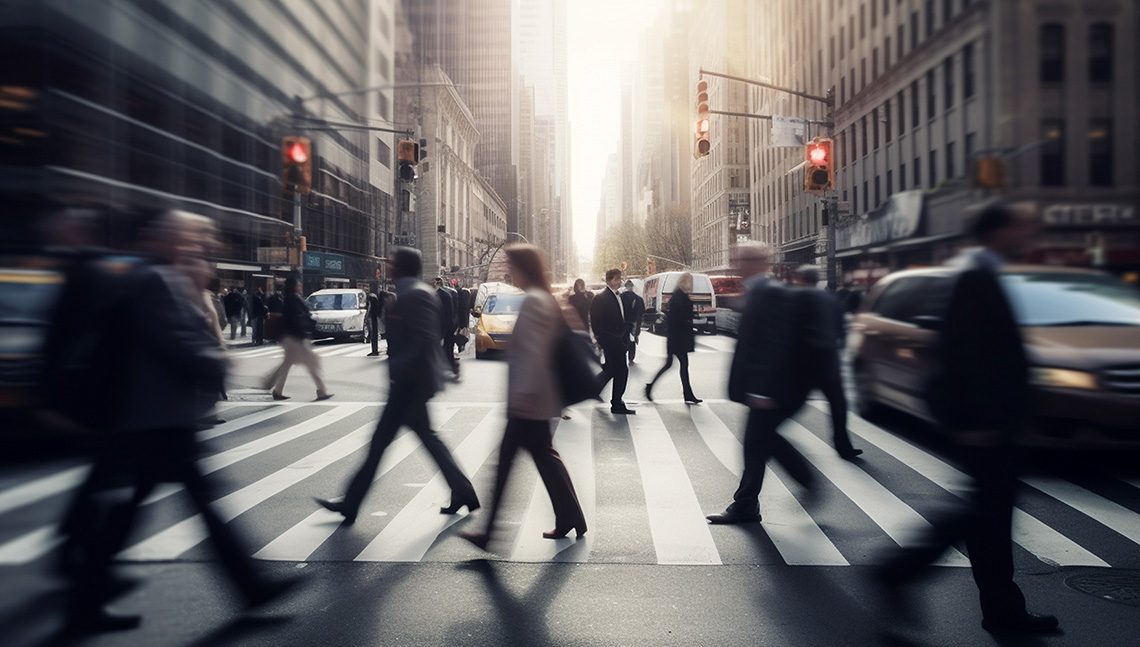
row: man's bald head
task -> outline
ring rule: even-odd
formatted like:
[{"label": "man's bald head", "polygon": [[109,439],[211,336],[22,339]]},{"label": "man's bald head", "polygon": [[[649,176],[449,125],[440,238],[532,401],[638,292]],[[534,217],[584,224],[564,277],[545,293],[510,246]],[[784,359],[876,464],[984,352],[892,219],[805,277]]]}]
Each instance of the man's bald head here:
[{"label": "man's bald head", "polygon": [[734,264],[744,278],[749,278],[754,276],[767,274],[771,270],[772,254],[771,247],[765,243],[757,241],[747,241],[736,244],[733,253]]}]

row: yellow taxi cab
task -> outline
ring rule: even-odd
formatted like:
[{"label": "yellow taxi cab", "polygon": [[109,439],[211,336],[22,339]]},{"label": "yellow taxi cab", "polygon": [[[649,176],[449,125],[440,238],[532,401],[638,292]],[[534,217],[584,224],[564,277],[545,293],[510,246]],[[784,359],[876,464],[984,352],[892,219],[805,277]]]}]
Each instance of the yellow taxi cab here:
[{"label": "yellow taxi cab", "polygon": [[476,318],[475,335],[476,358],[487,358],[491,353],[505,350],[510,340],[525,294],[517,288],[506,283],[484,283],[478,288],[472,313]]}]

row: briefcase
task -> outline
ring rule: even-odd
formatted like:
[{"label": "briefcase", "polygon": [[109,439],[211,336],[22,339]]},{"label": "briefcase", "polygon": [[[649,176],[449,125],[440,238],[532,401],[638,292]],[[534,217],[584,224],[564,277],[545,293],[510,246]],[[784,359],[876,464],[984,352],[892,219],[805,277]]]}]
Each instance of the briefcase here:
[{"label": "briefcase", "polygon": [[565,407],[590,399],[600,400],[600,394],[605,382],[602,366],[594,350],[588,334],[573,331],[564,321],[555,352],[556,369],[560,385],[561,404]]}]

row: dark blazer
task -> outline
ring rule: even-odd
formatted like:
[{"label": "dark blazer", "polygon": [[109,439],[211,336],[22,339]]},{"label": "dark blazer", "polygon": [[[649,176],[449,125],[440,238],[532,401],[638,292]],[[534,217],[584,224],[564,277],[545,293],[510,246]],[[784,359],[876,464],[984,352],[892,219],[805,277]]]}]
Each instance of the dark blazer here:
[{"label": "dark blazer", "polygon": [[568,298],[569,304],[574,307],[584,326],[588,327],[590,323],[590,311],[593,293],[587,291],[579,293],[572,293]]},{"label": "dark blazer", "polygon": [[454,291],[445,286],[435,289],[440,305],[440,311],[438,321],[439,331],[442,338],[449,338],[454,331],[455,309],[456,299],[454,295]]},{"label": "dark blazer", "polygon": [[590,324],[596,339],[603,349],[626,349],[628,341],[626,321],[622,314],[622,308],[614,294],[607,287],[595,296],[590,306]]},{"label": "dark blazer", "polygon": [[942,327],[938,355],[942,367],[937,388],[943,392],[937,396],[945,402],[943,420],[955,428],[979,431],[992,430],[1015,434],[1022,429],[1030,413],[1030,389],[1028,381],[1028,364],[1019,326],[995,272],[987,267],[974,266],[961,272],[957,279]]},{"label": "dark blazer", "polygon": [[404,278],[396,281],[397,296],[393,304],[387,310],[387,335],[389,342],[389,376],[393,389],[405,389],[402,393],[426,399],[442,389],[443,381],[443,354],[440,330],[442,302],[438,292],[419,280],[412,278]]},{"label": "dark blazer", "polygon": [[122,387],[118,395],[120,404],[115,429],[125,432],[152,431],[166,429],[192,429],[198,419],[213,402],[205,396],[223,391],[227,363],[216,338],[203,323],[202,316],[193,304],[200,301],[200,294],[182,272],[170,266],[144,266],[131,277],[132,293],[149,295],[145,300],[125,300],[124,304],[131,312],[121,320],[128,322],[130,343],[122,346],[117,372]]},{"label": "dark blazer", "polygon": [[822,350],[835,351],[840,347],[844,331],[844,310],[838,299],[824,290],[812,287],[807,287],[796,290],[804,313],[803,322],[805,341],[809,347]]},{"label": "dark blazer", "polygon": [[265,298],[262,294],[254,293],[251,298],[252,308],[251,318],[265,318],[269,313]]},{"label": "dark blazer", "polygon": [[689,295],[678,287],[672,294],[666,312],[666,324],[667,350],[668,354],[689,353],[695,351],[695,335],[692,323],[693,303]]},{"label": "dark blazer", "polygon": [[469,326],[470,308],[469,304],[470,302],[469,291],[461,287],[456,290],[457,298],[455,312],[455,324],[456,328],[465,328]]},{"label": "dark blazer", "polygon": [[239,317],[245,308],[245,299],[238,291],[231,291],[222,299],[227,317]]},{"label": "dark blazer", "polygon": [[282,334],[286,336],[303,339],[312,335],[315,325],[308,306],[304,299],[294,293],[285,295],[282,316]]},{"label": "dark blazer", "polygon": [[383,301],[374,291],[367,294],[367,315],[370,320],[377,323],[382,316],[383,310]]},{"label": "dark blazer", "polygon": [[760,280],[753,283],[748,290],[738,330],[737,342],[730,371],[729,396],[732,401],[747,403],[747,394],[756,394],[773,398],[780,409],[789,415],[803,405],[810,390],[810,380],[798,358],[802,352],[801,329],[801,307],[795,291],[769,280]]},{"label": "dark blazer", "polygon": [[266,298],[266,306],[269,313],[281,313],[283,310],[283,299],[280,293],[275,292]]},{"label": "dark blazer", "polygon": [[632,291],[626,290],[619,294],[624,306],[627,325],[630,333],[635,332],[640,326],[645,310],[645,304],[644,299]]}]

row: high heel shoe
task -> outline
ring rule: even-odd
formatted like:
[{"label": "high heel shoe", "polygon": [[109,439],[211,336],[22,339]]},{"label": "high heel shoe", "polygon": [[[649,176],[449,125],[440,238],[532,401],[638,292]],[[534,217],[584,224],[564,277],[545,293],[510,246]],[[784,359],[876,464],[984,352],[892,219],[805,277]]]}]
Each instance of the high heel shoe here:
[{"label": "high heel shoe", "polygon": [[468,500],[453,500],[449,506],[440,508],[440,513],[445,515],[456,514],[461,508],[466,507],[468,508],[468,514],[473,513],[480,508],[480,504],[477,498],[473,498]]},{"label": "high heel shoe", "polygon": [[653,402],[652,394],[652,390],[653,384],[646,384],[644,391],[644,394],[647,401]]},{"label": "high heel shoe", "polygon": [[690,404],[699,404],[703,402],[703,400],[698,398],[694,395],[684,396],[684,402]]},{"label": "high heel shoe", "polygon": [[576,530],[576,539],[581,539],[587,531],[586,523],[582,522],[578,524],[562,527],[556,527],[554,530],[542,533],[545,539],[562,539],[572,530]]}]

